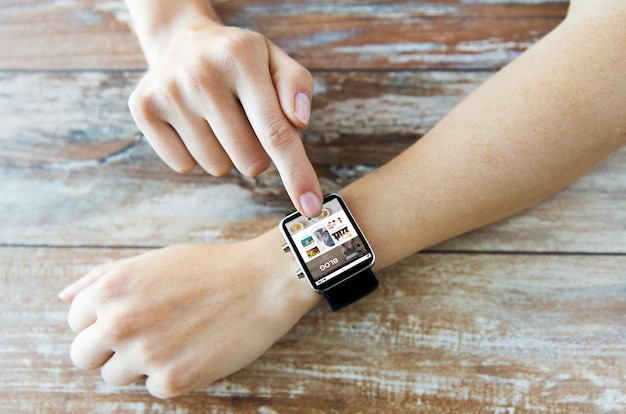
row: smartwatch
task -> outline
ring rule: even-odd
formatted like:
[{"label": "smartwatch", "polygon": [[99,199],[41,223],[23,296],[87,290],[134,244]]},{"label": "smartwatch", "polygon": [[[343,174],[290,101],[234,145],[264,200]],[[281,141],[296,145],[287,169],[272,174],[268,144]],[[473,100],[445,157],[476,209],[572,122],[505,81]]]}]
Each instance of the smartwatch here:
[{"label": "smartwatch", "polygon": [[297,275],[301,278],[306,278],[314,291],[323,295],[332,311],[338,310],[366,296],[378,287],[378,281],[371,270],[375,260],[374,253],[341,196],[332,192],[324,197],[322,210],[318,217],[309,218],[296,211],[287,215],[280,223],[280,229],[286,242],[282,249],[286,252],[292,251],[300,266]]}]

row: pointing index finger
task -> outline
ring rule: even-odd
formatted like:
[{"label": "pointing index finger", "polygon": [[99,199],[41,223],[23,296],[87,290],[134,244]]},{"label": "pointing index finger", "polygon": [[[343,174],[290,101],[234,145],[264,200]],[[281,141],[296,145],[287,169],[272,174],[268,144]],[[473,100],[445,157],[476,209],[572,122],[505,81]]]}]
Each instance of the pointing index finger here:
[{"label": "pointing index finger", "polygon": [[266,79],[261,80],[244,85],[239,92],[240,100],[253,129],[265,150],[276,166],[287,192],[293,203],[300,212],[309,217],[317,216],[321,210],[322,200],[322,194],[315,170],[307,156],[300,136],[298,132],[284,115],[280,106],[276,92],[268,74]]}]

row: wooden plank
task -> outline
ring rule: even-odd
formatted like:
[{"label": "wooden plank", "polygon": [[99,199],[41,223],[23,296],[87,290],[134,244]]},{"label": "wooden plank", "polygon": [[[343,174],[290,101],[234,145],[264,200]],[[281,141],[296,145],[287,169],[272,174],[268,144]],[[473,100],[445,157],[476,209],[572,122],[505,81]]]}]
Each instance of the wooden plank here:
[{"label": "wooden plank", "polygon": [[140,253],[137,249],[81,249],[1,248],[0,265],[3,288],[0,292],[0,371],[0,405],[5,412],[126,413],[157,412],[304,412],[338,412],[519,413],[624,412],[626,408],[626,356],[624,314],[626,310],[626,256],[418,254],[380,273],[381,287],[372,297],[334,315],[321,306],[305,316],[299,324],[254,364],[214,386],[165,403],[148,396],[142,383],[117,389],[104,384],[98,372],[81,372],[72,367],[68,354],[72,336],[65,322],[67,308],[55,295],[59,289],[100,262]]},{"label": "wooden plank", "polygon": [[[54,245],[157,246],[185,242],[225,242],[250,237],[274,226],[290,207],[277,175],[273,170],[253,180],[234,173],[218,180],[197,170],[187,175],[175,174],[162,163],[139,135],[126,108],[126,99],[140,75],[134,72],[89,72],[85,73],[0,73],[0,195],[0,216],[5,217],[0,232],[0,243],[12,245]],[[486,78],[489,73],[401,72],[380,73],[362,72],[329,73],[319,71],[311,126],[304,135],[308,152],[316,166],[325,191],[336,190],[383,163],[415,141],[462,98]],[[626,149],[619,152],[604,165],[563,192],[525,213],[451,241],[436,248],[449,251],[603,252],[624,253],[626,243]]]},{"label": "wooden plank", "polygon": [[0,117],[3,126],[0,132],[0,143],[2,147],[0,161],[3,165],[37,167],[64,162],[98,159],[117,152],[134,142],[137,132],[127,107],[128,98],[139,78],[139,74],[93,72],[87,73],[39,73],[5,72],[0,74]]},{"label": "wooden plank", "polygon": [[[390,1],[320,1],[230,0],[215,3],[226,23],[259,31],[273,40],[307,67],[314,69],[393,68],[450,68],[495,69],[505,64],[557,25],[565,17],[568,1],[535,1],[531,2],[505,1],[491,2],[452,0],[434,2]],[[59,2],[33,0],[17,2],[5,0],[0,3],[0,69],[138,69],[146,67],[139,46],[130,28],[130,19],[122,1],[94,0],[74,0]]]},{"label": "wooden plank", "polygon": [[[4,218],[0,233],[1,244],[10,245],[31,245],[158,246],[188,242],[226,242],[252,237],[274,226],[290,208],[288,201],[278,183],[278,176],[273,172],[254,180],[234,174],[222,181],[197,174],[178,176],[168,172],[141,171],[136,161],[151,150],[144,144],[126,153],[112,164],[71,168],[32,169],[0,168],[0,215]],[[625,177],[626,151],[622,150],[604,166],[571,187],[534,208],[503,221],[449,241],[434,249],[449,251],[571,252],[623,253],[626,245],[626,182]],[[336,189],[335,183],[324,180],[324,187],[327,191]]]},{"label": "wooden plank", "polygon": [[[317,165],[381,165],[399,153],[422,136],[457,103],[490,76],[491,72],[314,72],[316,80],[311,125],[303,134],[310,156]],[[0,164],[29,167],[63,163],[102,160],[136,143],[139,134],[127,109],[127,99],[142,76],[136,72],[96,72],[31,73],[11,72],[0,73],[0,120],[4,128],[0,131],[0,140],[3,150],[0,154]]]},{"label": "wooden plank", "polygon": [[[494,2],[471,2],[453,0],[433,2],[390,1],[386,2],[334,2],[320,5],[315,2],[304,7],[299,4],[266,8],[250,24],[251,28],[265,34],[306,66],[314,69],[335,68],[351,69],[356,68],[385,69],[414,68],[425,69],[461,68],[468,69],[493,69],[501,67],[555,27],[565,16],[568,3],[539,1],[532,5],[514,1]],[[235,14],[233,22],[239,22]],[[276,17],[282,23],[277,26]],[[227,12],[226,19],[232,19]]]}]

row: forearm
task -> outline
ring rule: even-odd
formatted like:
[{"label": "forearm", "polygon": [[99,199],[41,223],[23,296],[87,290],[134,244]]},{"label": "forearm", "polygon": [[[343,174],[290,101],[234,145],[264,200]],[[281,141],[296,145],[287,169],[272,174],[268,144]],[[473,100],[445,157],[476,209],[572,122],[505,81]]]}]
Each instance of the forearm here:
[{"label": "forearm", "polygon": [[626,50],[622,47],[626,34],[623,24],[598,20],[589,21],[572,16],[553,32],[497,74],[468,97],[417,143],[393,161],[342,191],[376,250],[379,266],[384,267],[416,251],[523,210],[565,187],[595,167],[626,142],[626,119],[623,112],[626,107],[625,70]]},{"label": "forearm", "polygon": [[[584,19],[585,12],[569,18],[558,28],[470,95],[418,142],[393,161],[341,191],[376,252],[376,269],[383,268],[415,252],[455,236],[496,221],[522,210],[558,191],[589,171],[622,145],[626,139],[622,110],[626,105],[626,97],[622,86],[626,49],[603,46],[623,44],[624,29],[620,22]],[[281,254],[282,238],[276,228],[255,241],[261,251],[273,245],[277,254],[267,254],[262,262],[283,290],[295,292],[293,304],[301,314],[320,299],[306,285],[293,276],[297,266],[291,255]],[[188,23],[187,17],[194,12],[217,19],[209,2],[191,0],[175,5],[162,1],[148,4],[134,0],[126,0],[138,26],[139,37],[150,37],[170,16],[179,17]],[[168,7],[176,7],[174,11],[166,11]],[[170,21],[165,26],[176,25]]]},{"label": "forearm", "polygon": [[626,49],[618,47],[626,38],[626,29],[614,30],[615,26],[601,20],[589,21],[572,17],[471,94],[419,141],[398,157],[379,169],[340,191],[344,197],[376,252],[377,260],[375,268],[383,268],[415,252],[450,238],[496,221],[520,211],[557,192],[588,172],[626,143],[626,93],[625,76]]},{"label": "forearm", "polygon": [[173,31],[182,24],[188,24],[197,19],[221,24],[220,18],[215,11],[210,0],[125,0],[133,21],[135,31],[148,62],[151,63],[161,47],[166,44]]}]

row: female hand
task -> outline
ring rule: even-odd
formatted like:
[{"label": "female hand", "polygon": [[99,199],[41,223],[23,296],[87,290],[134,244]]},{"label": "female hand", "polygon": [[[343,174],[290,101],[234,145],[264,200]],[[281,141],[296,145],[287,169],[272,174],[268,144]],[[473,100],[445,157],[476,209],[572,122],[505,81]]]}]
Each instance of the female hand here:
[{"label": "female hand", "polygon": [[[261,260],[252,252],[263,251],[267,245],[262,237],[251,241],[227,245],[184,245],[170,247],[98,267],[60,293],[61,299],[71,303],[68,319],[70,326],[77,334],[71,348],[71,357],[76,366],[83,369],[101,368],[102,376],[111,385],[125,385],[147,375],[146,385],[150,393],[161,398],[173,397],[210,384],[245,367],[261,355],[319,301],[318,296],[280,265],[281,258],[274,262]],[[277,252],[286,256],[278,247]]]},{"label": "female hand", "polygon": [[171,24],[149,45],[143,44],[150,68],[130,98],[129,106],[136,123],[160,157],[172,168],[179,172],[190,171],[197,163],[210,174],[220,176],[229,172],[234,166],[244,175],[255,176],[267,169],[272,159],[296,208],[309,217],[315,216],[320,212],[322,195],[316,174],[305,152],[301,138],[296,128],[305,128],[309,120],[313,83],[312,74],[261,34],[238,28],[225,26],[206,17],[181,18],[183,23]]}]

